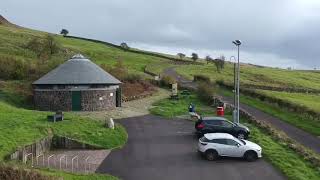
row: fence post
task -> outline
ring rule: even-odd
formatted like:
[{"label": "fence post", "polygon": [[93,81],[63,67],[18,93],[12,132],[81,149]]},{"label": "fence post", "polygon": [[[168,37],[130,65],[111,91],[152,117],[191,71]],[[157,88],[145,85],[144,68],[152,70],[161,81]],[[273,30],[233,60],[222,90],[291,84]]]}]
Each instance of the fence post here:
[{"label": "fence post", "polygon": [[33,168],[33,153],[27,153],[29,154],[25,155],[25,163],[27,163],[28,158],[31,154],[31,165]]},{"label": "fence post", "polygon": [[77,162],[77,170],[78,168],[78,155],[74,156],[71,160],[72,166],[72,173],[74,170],[74,161],[76,158]]},{"label": "fence post", "polygon": [[[59,168],[61,171],[61,162],[64,157],[65,159],[65,163],[67,163],[67,162],[67,158],[66,155],[63,154],[59,159]],[[67,169],[67,164],[66,164],[65,168],[66,167]]]},{"label": "fence post", "polygon": [[[88,173],[90,169],[90,163],[88,162],[91,157],[89,155],[85,160],[85,173]],[[87,169],[87,165],[88,163],[88,167]],[[87,170],[88,168],[88,172]]]}]

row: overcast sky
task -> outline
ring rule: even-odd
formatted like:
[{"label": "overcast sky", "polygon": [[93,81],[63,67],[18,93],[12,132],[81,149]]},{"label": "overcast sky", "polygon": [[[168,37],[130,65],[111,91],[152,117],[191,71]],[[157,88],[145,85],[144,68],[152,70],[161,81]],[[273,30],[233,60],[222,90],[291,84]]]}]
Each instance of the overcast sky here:
[{"label": "overcast sky", "polygon": [[174,54],[181,52],[189,55],[193,52],[197,52],[201,56],[211,55],[213,57],[217,57],[223,54],[228,58],[236,53],[236,49],[231,42],[235,39],[241,39],[243,43],[241,47],[240,59],[244,62],[277,67],[311,68],[320,67],[320,0],[270,0],[266,1],[252,0],[56,0],[52,1],[38,0],[1,0],[0,13],[9,20],[19,25],[55,33],[59,32],[63,28],[68,29],[71,35],[75,35],[103,40],[115,43],[127,42],[129,46]]}]

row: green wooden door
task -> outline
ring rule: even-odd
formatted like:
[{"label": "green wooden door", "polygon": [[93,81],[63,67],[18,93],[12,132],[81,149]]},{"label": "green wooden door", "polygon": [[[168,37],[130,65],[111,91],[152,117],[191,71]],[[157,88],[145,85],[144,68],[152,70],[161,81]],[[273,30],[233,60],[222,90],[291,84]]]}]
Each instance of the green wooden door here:
[{"label": "green wooden door", "polygon": [[81,109],[81,92],[79,91],[72,91],[72,111],[80,111]]}]

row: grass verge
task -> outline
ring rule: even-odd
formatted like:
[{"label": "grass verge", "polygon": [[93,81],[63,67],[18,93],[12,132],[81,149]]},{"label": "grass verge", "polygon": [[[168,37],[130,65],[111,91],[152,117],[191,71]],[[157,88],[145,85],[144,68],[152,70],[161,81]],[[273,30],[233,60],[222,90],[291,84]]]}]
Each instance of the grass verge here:
[{"label": "grass verge", "polygon": [[[249,105],[258,109],[264,112],[274,116],[288,123],[314,135],[319,136],[320,136],[320,125],[319,121],[312,119],[304,117],[296,113],[287,111],[288,110],[281,109],[280,107],[276,107],[269,104],[248,96],[242,95],[240,98],[241,103],[243,103]],[[233,95],[230,91],[226,90],[220,90],[220,94],[221,93],[226,96],[233,96]]]}]

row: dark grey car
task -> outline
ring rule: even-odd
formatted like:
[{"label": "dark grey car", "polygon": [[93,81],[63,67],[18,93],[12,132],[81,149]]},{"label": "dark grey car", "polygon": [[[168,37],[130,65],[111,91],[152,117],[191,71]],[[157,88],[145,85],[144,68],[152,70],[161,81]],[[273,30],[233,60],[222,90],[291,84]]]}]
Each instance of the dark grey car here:
[{"label": "dark grey car", "polygon": [[250,132],[249,128],[239,123],[233,123],[226,119],[222,117],[202,117],[195,123],[195,127],[197,135],[200,137],[207,133],[228,133],[240,139],[247,139],[250,133]]}]

